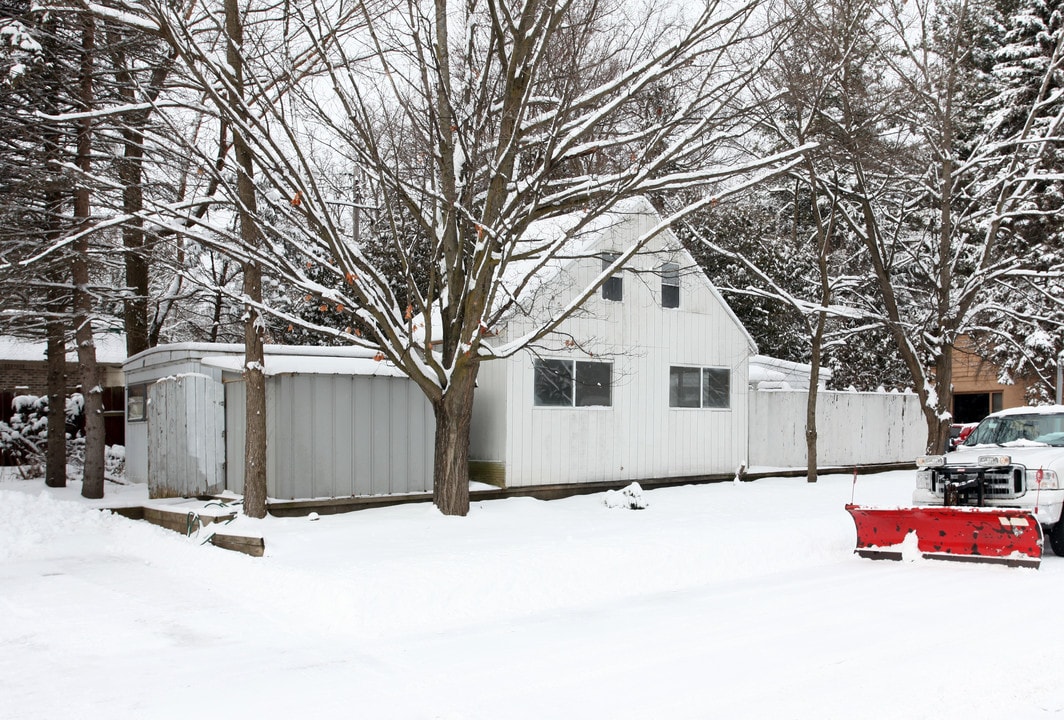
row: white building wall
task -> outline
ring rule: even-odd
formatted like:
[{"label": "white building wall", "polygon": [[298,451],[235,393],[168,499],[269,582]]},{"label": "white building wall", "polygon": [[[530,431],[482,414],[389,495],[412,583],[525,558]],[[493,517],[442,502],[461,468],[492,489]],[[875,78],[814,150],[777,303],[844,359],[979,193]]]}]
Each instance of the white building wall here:
[{"label": "white building wall", "polygon": [[[848,466],[865,464],[912,461],[925,451],[926,427],[916,394],[838,392],[821,390],[818,395],[817,420],[818,442],[818,465],[823,466]],[[763,390],[750,393],[750,463],[756,467],[804,467],[806,463],[805,427],[807,391]]]},{"label": "white building wall", "polygon": [[481,364],[478,375],[470,433],[470,459],[476,461],[498,463],[505,463],[505,454],[507,431],[506,415],[507,411],[507,379],[510,360],[494,360]]},{"label": "white building wall", "polygon": [[[656,254],[641,254],[632,260],[633,269],[623,272],[623,302],[604,301],[598,293],[587,301],[585,311],[564,322],[557,334],[507,361],[497,361],[507,372],[481,376],[474,431],[489,425],[483,418],[485,405],[504,397],[505,421],[474,441],[473,459],[493,459],[505,455],[507,487],[602,481],[622,481],[732,472],[747,461],[747,360],[755,351],[751,340],[687,253],[665,244],[675,239],[667,233],[651,248]],[[611,406],[570,408],[535,406],[533,362],[535,357],[613,362]],[[724,368],[731,370],[731,406],[728,410],[669,408],[669,367],[673,365]],[[551,311],[601,272],[600,259],[575,260],[564,277],[555,278],[550,289],[558,294]],[[601,252],[620,251],[632,237],[650,228],[653,216],[640,216],[617,226],[594,249]],[[681,265],[681,296],[679,309],[661,308],[661,278],[655,271],[665,261]],[[527,323],[511,323],[503,339],[527,330]],[[577,341],[579,349],[565,348],[565,339]]]}]

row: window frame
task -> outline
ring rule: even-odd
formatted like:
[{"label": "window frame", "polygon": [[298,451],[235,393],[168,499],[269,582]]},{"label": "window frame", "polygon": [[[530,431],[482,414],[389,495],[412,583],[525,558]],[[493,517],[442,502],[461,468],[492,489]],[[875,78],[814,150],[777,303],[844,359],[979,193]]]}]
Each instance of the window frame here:
[{"label": "window frame", "polygon": [[680,268],[678,264],[669,262],[662,265],[660,269],[661,281],[661,304],[662,308],[669,309],[679,308],[681,299],[680,285]]},{"label": "window frame", "polygon": [[[728,368],[713,366],[669,365],[669,408],[680,410],[731,410],[732,371]],[[685,375],[689,377],[698,374],[697,405],[692,401],[696,394],[688,379],[685,387],[682,378],[674,381],[674,377],[681,378]],[[722,372],[725,383],[722,394],[719,386],[715,389],[709,378],[715,377],[720,378]],[[725,404],[716,404],[712,401],[716,398],[724,400]]]},{"label": "window frame", "polygon": [[[623,302],[623,278],[620,271],[610,276],[601,286],[600,291],[600,295],[602,299],[610,302]],[[599,254],[602,260],[602,271],[606,270],[611,265],[621,257],[619,253],[608,252]]]},{"label": "window frame", "polygon": [[[551,358],[536,358],[533,363],[533,408],[612,408],[613,363],[604,361]],[[541,380],[540,370],[551,366],[555,367],[549,372],[563,381],[560,385],[568,385],[568,402],[544,402],[543,397],[539,391]],[[608,382],[605,386],[581,381],[580,367],[606,371]],[[600,391],[604,389],[607,402],[581,402],[581,400],[597,399],[595,393],[588,397],[581,398],[581,387],[593,388]],[[563,365],[568,367],[568,375],[564,376],[556,369]]]},{"label": "window frame", "polygon": [[[138,383],[126,386],[125,409],[125,419],[127,423],[139,423],[147,421],[147,383]],[[140,409],[139,415],[134,415],[133,410],[135,397],[140,399],[139,409]]]}]

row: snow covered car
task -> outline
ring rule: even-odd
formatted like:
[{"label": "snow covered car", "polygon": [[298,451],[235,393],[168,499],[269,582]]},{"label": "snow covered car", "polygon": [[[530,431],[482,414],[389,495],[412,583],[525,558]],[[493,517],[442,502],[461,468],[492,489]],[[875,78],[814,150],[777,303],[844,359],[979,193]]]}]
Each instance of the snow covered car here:
[{"label": "snow covered car", "polygon": [[947,451],[953,451],[964,442],[978,424],[973,422],[971,423],[956,423],[951,425],[949,438],[947,441]]},{"label": "snow covered car", "polygon": [[1064,556],[1064,523],[1060,522],[1064,499],[1064,406],[1010,408],[987,416],[953,452],[919,458],[916,486],[913,496],[913,504],[924,506],[964,506],[1020,509],[1029,512],[1043,527],[1055,554]]}]

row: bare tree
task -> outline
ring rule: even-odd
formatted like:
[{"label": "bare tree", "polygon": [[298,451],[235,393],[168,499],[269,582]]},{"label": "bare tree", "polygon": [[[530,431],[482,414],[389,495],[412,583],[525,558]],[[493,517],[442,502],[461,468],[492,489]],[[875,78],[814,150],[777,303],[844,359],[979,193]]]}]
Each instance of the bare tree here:
[{"label": "bare tree", "polygon": [[977,113],[993,94],[979,56],[992,27],[1000,25],[992,4],[978,0],[955,0],[936,4],[919,2],[911,8],[889,3],[881,12],[880,53],[898,88],[908,96],[903,115],[894,117],[917,131],[907,142],[917,163],[898,183],[912,190],[908,198],[890,209],[879,203],[884,184],[900,178],[874,170],[859,156],[851,158],[853,186],[836,190],[851,199],[848,227],[865,243],[877,280],[885,323],[896,339],[920,395],[928,428],[928,450],[943,449],[951,422],[953,349],[959,335],[977,320],[989,287],[1023,277],[1037,258],[1010,255],[1004,242],[1010,220],[1029,211],[1032,197],[1045,177],[1039,158],[1055,145],[1060,123],[1059,109],[1047,103],[1050,78],[1059,73],[1064,56],[1059,36],[1052,60],[1046,65],[1040,90],[1021,111],[1025,119],[1007,138],[994,137]]},{"label": "bare tree", "polygon": [[[463,4],[410,2],[303,3],[245,7],[244,93],[235,92],[231,68],[210,51],[208,38],[220,35],[224,20],[209,3],[184,16],[167,3],[148,2],[142,16],[172,43],[192,80],[244,137],[257,172],[257,208],[251,208],[229,182],[222,187],[259,228],[261,243],[203,222],[200,238],[244,262],[261,262],[293,292],[333,309],[344,321],[334,327],[317,327],[354,345],[375,349],[417,383],[434,407],[436,425],[434,501],[444,514],[464,515],[468,509],[468,444],[473,395],[480,363],[511,355],[551,332],[669,221],[639,239],[566,307],[510,343],[493,343],[490,329],[528,300],[523,292],[545,265],[571,251],[569,240],[625,198],[683,188],[696,199],[674,213],[681,217],[797,154],[793,148],[769,158],[744,155],[738,141],[747,127],[745,88],[766,55],[747,41],[763,29],[755,24],[760,5],[714,3],[666,24],[663,14],[633,17],[625,5],[583,0],[565,2],[472,0]],[[351,215],[328,191],[324,168],[341,162],[365,181],[363,196],[374,211]],[[564,234],[546,241],[525,236],[531,222],[574,212]],[[386,242],[396,271],[389,272],[365,249],[373,236]],[[669,105],[653,101],[664,91],[679,101]],[[331,284],[311,279],[311,270],[332,276]],[[352,240],[351,221],[361,224],[361,242]],[[431,263],[416,262],[426,244]],[[308,324],[292,313],[288,322]]]}]

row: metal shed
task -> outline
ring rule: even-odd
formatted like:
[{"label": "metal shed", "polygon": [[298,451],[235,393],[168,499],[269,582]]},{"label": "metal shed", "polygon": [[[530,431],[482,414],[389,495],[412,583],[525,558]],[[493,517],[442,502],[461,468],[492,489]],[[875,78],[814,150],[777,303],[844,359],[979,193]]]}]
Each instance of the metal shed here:
[{"label": "metal shed", "polygon": [[[431,407],[416,385],[389,363],[368,357],[366,351],[344,348],[267,346],[267,493],[271,499],[335,498],[429,492],[432,487],[432,460],[435,425]],[[243,362],[243,346],[192,343],[152,348],[127,361],[127,476],[134,481],[147,482],[152,497],[201,495],[227,489],[241,494],[243,487],[244,441],[244,386],[239,372]]]}]

